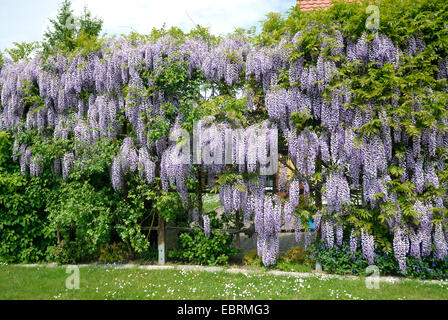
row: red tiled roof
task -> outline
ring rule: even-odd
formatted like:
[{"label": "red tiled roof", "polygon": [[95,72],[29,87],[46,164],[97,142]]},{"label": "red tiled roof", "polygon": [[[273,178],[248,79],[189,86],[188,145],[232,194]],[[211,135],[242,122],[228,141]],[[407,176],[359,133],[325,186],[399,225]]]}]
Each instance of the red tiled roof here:
[{"label": "red tiled roof", "polygon": [[[302,11],[306,11],[318,9],[323,8],[329,8],[331,4],[331,0],[297,0],[297,3]],[[353,2],[358,0],[345,0],[348,2]]]}]

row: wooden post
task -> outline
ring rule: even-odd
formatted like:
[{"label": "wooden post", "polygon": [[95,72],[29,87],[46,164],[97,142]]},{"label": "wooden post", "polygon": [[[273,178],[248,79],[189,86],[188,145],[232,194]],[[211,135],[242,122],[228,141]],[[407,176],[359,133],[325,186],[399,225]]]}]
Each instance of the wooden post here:
[{"label": "wooden post", "polygon": [[162,216],[159,213],[158,218],[158,263],[162,265],[165,264],[166,257],[165,236],[165,231],[166,229],[165,222]]}]

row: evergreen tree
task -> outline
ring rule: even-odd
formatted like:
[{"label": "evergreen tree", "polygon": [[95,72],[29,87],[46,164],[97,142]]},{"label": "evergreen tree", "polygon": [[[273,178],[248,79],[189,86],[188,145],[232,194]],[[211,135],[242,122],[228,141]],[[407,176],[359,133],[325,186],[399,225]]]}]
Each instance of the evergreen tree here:
[{"label": "evergreen tree", "polygon": [[45,56],[54,50],[73,51],[77,48],[86,40],[96,39],[99,35],[101,31],[103,22],[101,19],[92,16],[86,7],[81,17],[77,17],[74,15],[70,0],[64,0],[61,4],[59,10],[55,19],[50,19],[51,25],[44,34],[43,47]]},{"label": "evergreen tree", "polygon": [[84,34],[91,37],[98,37],[102,29],[103,21],[100,19],[96,17],[92,17],[91,13],[90,12],[87,8],[88,7],[84,7],[84,11],[81,17],[79,17],[79,22],[78,37],[82,34]]}]

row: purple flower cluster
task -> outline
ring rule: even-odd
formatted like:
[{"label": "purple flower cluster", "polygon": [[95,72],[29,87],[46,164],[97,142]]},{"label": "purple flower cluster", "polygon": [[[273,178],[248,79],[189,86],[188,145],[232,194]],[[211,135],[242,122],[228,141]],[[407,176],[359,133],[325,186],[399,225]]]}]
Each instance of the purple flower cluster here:
[{"label": "purple flower cluster", "polygon": [[373,235],[369,234],[365,229],[361,229],[361,245],[362,249],[363,257],[368,260],[371,265],[374,264],[374,239]]},{"label": "purple flower cluster", "polygon": [[207,238],[210,237],[210,220],[209,216],[205,215],[203,216],[204,228],[204,232]]},{"label": "purple flower cluster", "polygon": [[394,232],[394,238],[393,242],[394,254],[399,264],[399,269],[403,271],[404,272],[406,272],[406,256],[409,250],[409,239],[405,233],[405,230],[401,227],[397,227]]},{"label": "purple flower cluster", "polygon": [[[339,221],[344,208],[355,203],[369,209],[383,209],[381,205],[393,203],[399,214],[387,220],[394,235],[394,251],[403,271],[406,255],[421,257],[432,253],[441,258],[446,257],[446,229],[448,222],[438,222],[434,227],[431,208],[445,208],[447,199],[427,199],[425,192],[431,188],[446,189],[446,184],[440,175],[445,169],[444,161],[438,151],[448,150],[448,134],[442,130],[448,123],[446,116],[428,115],[437,119],[436,125],[427,126],[411,134],[401,125],[404,121],[417,127],[419,113],[428,113],[427,102],[439,103],[432,88],[423,88],[427,98],[412,97],[408,114],[403,115],[393,112],[406,97],[398,88],[392,90],[394,96],[383,101],[368,101],[365,106],[357,107],[351,89],[351,78],[338,88],[329,85],[345,61],[368,68],[379,68],[389,64],[398,69],[403,55],[413,57],[426,50],[426,44],[419,35],[410,35],[403,51],[388,37],[380,33],[369,35],[365,33],[358,39],[344,38],[342,33],[331,27],[321,31],[322,45],[311,58],[301,55],[304,33],[300,32],[291,37],[284,36],[278,44],[253,47],[245,36],[227,36],[212,44],[196,36],[186,37],[182,42],[168,35],[151,42],[122,38],[106,41],[101,49],[87,54],[58,54],[48,57],[43,69],[41,56],[15,63],[7,60],[0,70],[0,129],[10,130],[17,136],[23,131],[34,130],[45,138],[64,143],[73,141],[73,150],[65,150],[62,158],[53,159],[50,170],[66,179],[79,160],[84,161],[83,148],[94,151],[96,143],[104,139],[121,142],[120,150],[110,164],[111,184],[115,190],[122,190],[128,173],[136,173],[148,183],[155,182],[158,167],[163,191],[175,190],[180,193],[184,206],[188,204],[187,178],[191,175],[191,165],[201,165],[211,186],[217,175],[230,171],[252,175],[257,181],[238,181],[220,186],[220,199],[226,214],[241,210],[245,224],[254,217],[259,252],[266,265],[273,264],[278,253],[278,236],[284,219],[285,230],[294,230],[300,235],[301,221],[294,213],[297,206],[308,202],[316,188],[323,187],[324,210],[315,216],[316,229],[322,230],[322,237],[329,247],[341,243],[346,226]],[[170,140],[167,134],[154,140],[149,139],[155,124],[168,124],[170,135],[178,131],[184,119],[181,111],[184,102],[177,93],[169,92],[155,85],[156,78],[173,63],[186,65],[189,78],[198,72],[205,76],[204,86],[217,84],[231,88],[245,88],[248,106],[252,108],[260,91],[267,113],[265,121],[243,121],[212,116],[206,117],[199,122],[197,146],[202,149],[197,160],[182,152],[181,141]],[[277,127],[287,146],[293,175],[282,166],[279,172],[279,190],[290,192],[285,203],[265,192],[266,176],[256,174],[270,165],[265,161],[280,146]],[[413,206],[418,215],[415,222],[404,223],[401,218],[402,204],[391,190],[392,174],[388,171],[392,167],[400,168],[400,182],[411,182],[418,199]],[[32,153],[33,148],[15,139],[12,157],[19,162],[21,173],[39,177],[45,169],[42,155]],[[349,248],[354,252],[360,241],[364,257],[373,263],[374,237],[363,229],[360,237],[352,231]],[[36,88],[43,105],[25,103],[27,82]],[[439,62],[437,79],[446,79],[448,75],[448,59]],[[291,117],[293,113],[310,117],[306,125],[297,127]],[[365,134],[362,129],[368,127],[372,120],[376,120],[374,134]],[[165,112],[167,104],[175,110],[175,118]],[[321,183],[315,183],[319,164]],[[204,215],[204,226],[210,223]],[[212,99],[219,93],[212,90]],[[332,59],[340,54],[343,59]],[[305,234],[306,243],[311,239]]]}]

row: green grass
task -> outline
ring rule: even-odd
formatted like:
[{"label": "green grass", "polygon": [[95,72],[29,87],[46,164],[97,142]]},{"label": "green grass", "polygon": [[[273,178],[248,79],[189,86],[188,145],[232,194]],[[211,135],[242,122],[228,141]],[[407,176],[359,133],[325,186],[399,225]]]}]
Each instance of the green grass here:
[{"label": "green grass", "polygon": [[312,272],[313,268],[309,266],[303,264],[299,264],[287,261],[281,260],[279,261],[278,261],[274,267],[276,269],[281,271],[294,272],[298,272],[305,273]]},{"label": "green grass", "polygon": [[290,276],[276,276],[264,273],[250,274],[231,274],[223,272],[187,272],[179,270],[161,270],[123,269],[88,266],[80,268],[80,290],[68,290],[65,285],[68,275],[65,267],[36,267],[0,266],[0,299],[140,299],[172,299],[176,300],[187,299],[270,299],[448,299],[448,283],[439,284],[414,281],[402,281],[394,284],[380,282],[380,289],[367,289],[364,280],[319,279],[319,277],[301,278]]}]

